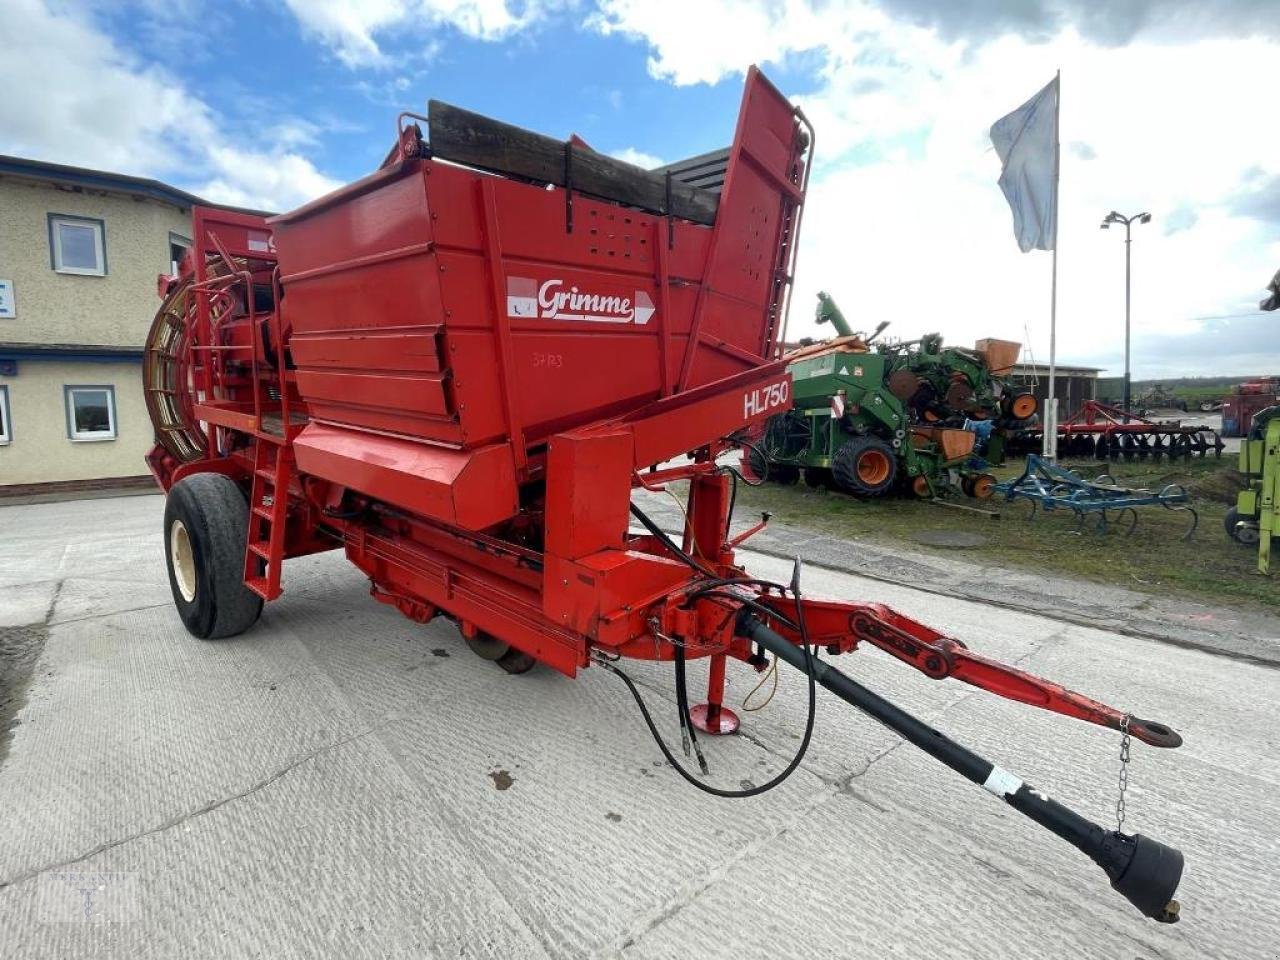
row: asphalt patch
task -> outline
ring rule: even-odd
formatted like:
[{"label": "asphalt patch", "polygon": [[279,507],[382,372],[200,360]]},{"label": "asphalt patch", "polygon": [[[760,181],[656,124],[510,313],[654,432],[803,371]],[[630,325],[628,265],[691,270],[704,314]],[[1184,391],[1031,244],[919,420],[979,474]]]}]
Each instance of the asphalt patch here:
[{"label": "asphalt patch", "polygon": [[26,701],[26,693],[32,672],[47,639],[48,627],[42,623],[0,628],[0,765],[6,757],[16,724],[14,718]]}]

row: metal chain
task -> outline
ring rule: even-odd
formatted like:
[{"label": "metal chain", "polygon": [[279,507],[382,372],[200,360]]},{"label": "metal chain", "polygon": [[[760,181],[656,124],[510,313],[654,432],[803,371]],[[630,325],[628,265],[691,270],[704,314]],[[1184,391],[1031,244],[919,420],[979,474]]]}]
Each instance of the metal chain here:
[{"label": "metal chain", "polygon": [[1121,831],[1124,823],[1126,810],[1126,794],[1129,778],[1130,747],[1131,739],[1129,731],[1129,726],[1131,718],[1130,714],[1125,714],[1120,725],[1122,736],[1120,751],[1120,764],[1118,781],[1119,791],[1116,808],[1117,831]]}]

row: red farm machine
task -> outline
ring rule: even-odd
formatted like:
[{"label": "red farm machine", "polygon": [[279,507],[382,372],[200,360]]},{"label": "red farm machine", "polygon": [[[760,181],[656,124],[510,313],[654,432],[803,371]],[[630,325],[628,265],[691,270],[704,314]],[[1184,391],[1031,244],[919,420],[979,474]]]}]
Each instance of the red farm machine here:
[{"label": "red farm machine", "polygon": [[[1096,400],[1085,400],[1081,408],[1057,425],[1056,455],[1061,458],[1094,458],[1098,460],[1182,458],[1205,457],[1211,452],[1220,459],[1225,445],[1217,431],[1201,425],[1185,425],[1179,420],[1152,420]],[[1010,449],[1015,452],[1039,451],[1043,446],[1043,427],[1030,427],[1018,431]]]},{"label": "red farm machine", "polygon": [[[448,617],[477,651],[516,674],[539,662],[571,676],[594,664],[622,678],[674,771],[707,793],[741,797],[765,792],[797,768],[810,740],[818,685],[854,705],[1094,859],[1117,890],[1149,918],[1175,920],[1182,854],[1150,838],[1103,829],[879,697],[818,655],[846,653],[865,641],[934,679],[951,678],[1165,748],[1180,744],[1178,734],[993,660],[882,605],[801,597],[799,560],[789,585],[756,579],[734,558],[737,546],[764,524],[730,534],[737,438],[791,402],[791,380],[778,356],[814,142],[807,120],[753,67],[724,171],[692,185],[433,101],[427,118],[401,115],[395,145],[376,173],[290,213],[269,219],[204,208],[194,210],[193,247],[178,276],[165,279],[145,358],[145,390],[158,441],[147,460],[166,494],[165,545],[174,600],[187,630],[201,639],[240,634],[280,592],[285,559],[339,547],[369,579],[373,597],[418,622]],[[774,781],[747,790],[723,790],[709,784],[698,733],[728,733],[738,724],[722,697],[729,659],[763,672],[773,658],[805,673],[810,698],[806,732],[796,756]],[[696,754],[704,776],[689,770],[668,747],[620,662],[625,657],[672,662],[682,738]],[[632,492],[689,482],[685,529],[669,534],[632,502]],[[685,662],[710,657],[706,702],[690,708]]]}]

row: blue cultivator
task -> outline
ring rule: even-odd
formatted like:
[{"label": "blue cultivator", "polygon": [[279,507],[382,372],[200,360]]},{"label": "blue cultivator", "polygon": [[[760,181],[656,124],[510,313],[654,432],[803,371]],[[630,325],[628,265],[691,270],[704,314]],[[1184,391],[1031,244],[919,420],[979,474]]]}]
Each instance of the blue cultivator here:
[{"label": "blue cultivator", "polygon": [[1188,540],[1198,525],[1198,514],[1189,504],[1189,495],[1179,484],[1169,484],[1157,491],[1119,486],[1108,474],[1102,474],[1092,481],[1085,480],[1076,473],[1033,454],[1028,456],[1024,471],[1018,478],[995,485],[995,493],[1010,501],[1021,499],[1031,503],[1030,519],[1034,518],[1038,507],[1046,512],[1065,510],[1074,512],[1078,531],[1083,529],[1088,514],[1096,515],[1096,530],[1104,535],[1112,525],[1129,536],[1138,523],[1138,507],[1158,505],[1170,510],[1188,513],[1191,522],[1181,539]]}]

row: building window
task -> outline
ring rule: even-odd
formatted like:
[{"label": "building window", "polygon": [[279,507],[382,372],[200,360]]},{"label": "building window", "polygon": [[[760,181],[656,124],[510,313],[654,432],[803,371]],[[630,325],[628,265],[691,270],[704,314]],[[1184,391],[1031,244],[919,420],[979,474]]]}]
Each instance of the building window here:
[{"label": "building window", "polygon": [[0,445],[8,445],[12,440],[13,434],[10,413],[8,385],[0,385]]},{"label": "building window", "polygon": [[116,419],[113,386],[65,386],[65,390],[68,436],[72,441],[88,441],[111,440],[116,439]]},{"label": "building window", "polygon": [[49,218],[51,261],[54,270],[60,273],[103,277],[106,273],[106,263],[104,233],[104,222],[97,219],[51,214]]},{"label": "building window", "polygon": [[192,245],[192,241],[175,233],[169,233],[169,256],[171,268],[170,276],[178,276],[180,263]]}]

